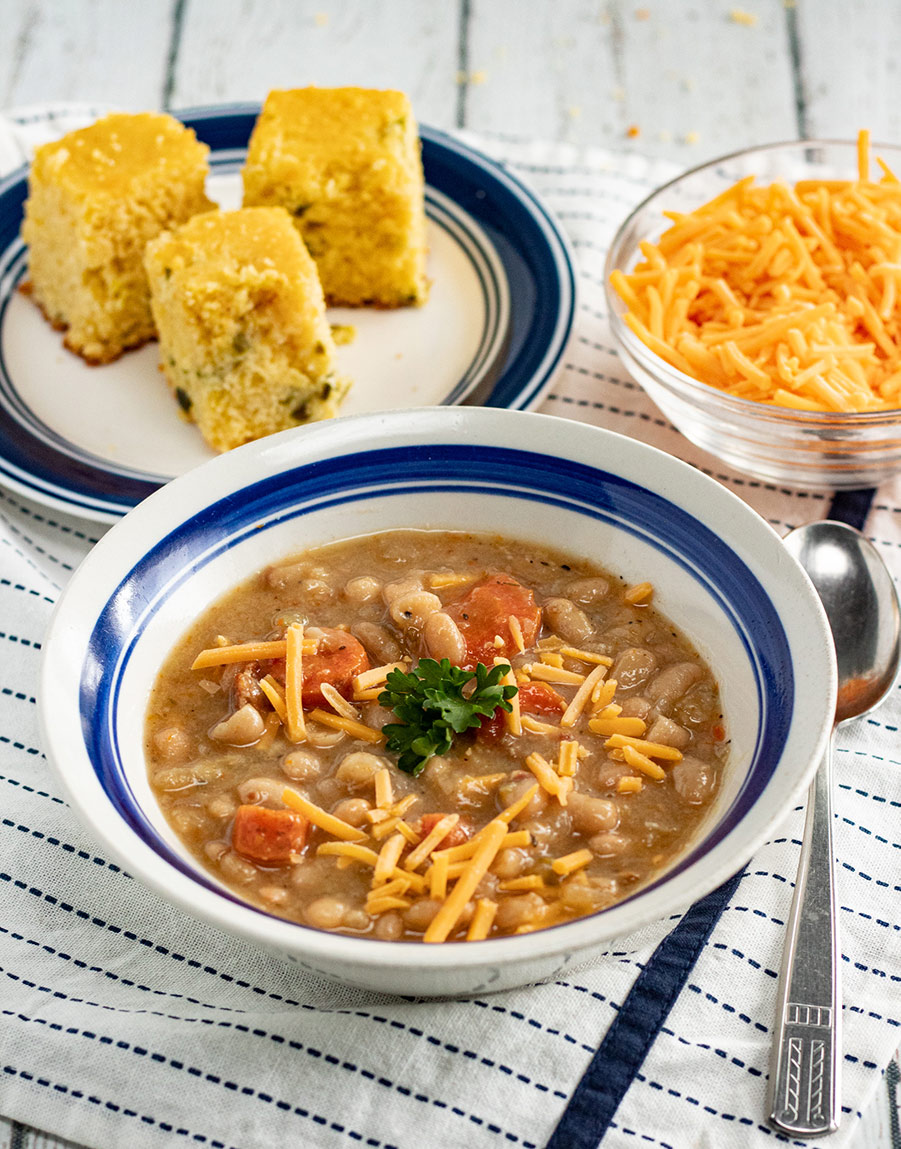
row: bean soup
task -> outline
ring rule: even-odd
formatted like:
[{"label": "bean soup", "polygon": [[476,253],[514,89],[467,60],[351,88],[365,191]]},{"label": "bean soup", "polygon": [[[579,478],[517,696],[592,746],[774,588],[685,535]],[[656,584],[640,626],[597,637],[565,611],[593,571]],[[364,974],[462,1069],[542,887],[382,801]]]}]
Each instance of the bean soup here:
[{"label": "bean soup", "polygon": [[495,536],[429,531],[395,531],[321,547],[272,566],[216,603],[181,640],[161,671],[151,697],[145,729],[150,783],[169,822],[188,850],[241,898],[278,916],[324,930],[384,940],[467,941],[528,932],[600,911],[645,885],[686,851],[717,791],[728,751],[717,683],[686,637],[654,608],[651,583],[633,584],[582,559]]}]

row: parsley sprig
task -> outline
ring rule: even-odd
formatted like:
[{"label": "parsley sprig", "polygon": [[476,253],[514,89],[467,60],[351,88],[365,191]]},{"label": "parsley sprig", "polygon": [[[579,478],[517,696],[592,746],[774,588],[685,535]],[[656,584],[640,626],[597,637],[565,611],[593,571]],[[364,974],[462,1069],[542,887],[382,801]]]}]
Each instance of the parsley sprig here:
[{"label": "parsley sprig", "polygon": [[387,675],[386,687],[377,700],[382,706],[393,710],[400,721],[383,726],[388,751],[399,755],[398,765],[401,770],[415,776],[421,772],[430,758],[447,752],[451,747],[454,735],[481,726],[483,719],[493,716],[498,707],[509,712],[512,708],[509,700],[518,692],[514,685],[501,685],[500,680],[512,669],[506,664],[489,668],[479,662],[473,672],[452,665],[449,660],[422,659],[409,674],[395,668]]}]

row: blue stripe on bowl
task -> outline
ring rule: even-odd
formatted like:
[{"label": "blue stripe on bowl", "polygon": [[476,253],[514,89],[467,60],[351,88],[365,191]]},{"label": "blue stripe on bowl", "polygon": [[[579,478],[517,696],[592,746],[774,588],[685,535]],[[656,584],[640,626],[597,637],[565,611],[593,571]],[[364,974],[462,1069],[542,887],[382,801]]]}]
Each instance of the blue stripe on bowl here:
[{"label": "blue stripe on bowl", "polygon": [[475,493],[549,504],[616,526],[655,548],[693,577],[720,607],[744,646],[753,672],[761,720],[752,762],[741,790],[716,825],[662,881],[683,870],[723,839],[738,823],[766,787],[778,763],[788,735],[794,704],[794,681],[789,644],[774,604],[756,577],[712,531],[674,503],[628,480],[581,464],[521,450],[444,443],[360,452],[305,465],[261,480],[204,509],[158,542],[118,586],[99,616],[88,645],[79,694],[84,744],[102,787],[123,818],[141,838],[172,865],[224,897],[221,888],[193,871],[159,836],[137,802],[125,777],[119,743],[119,691],[144,626],[169,596],[221,554],[253,534],[324,508],[391,496],[409,497],[420,492]]},{"label": "blue stripe on bowl", "polygon": [[[444,133],[424,127],[420,130],[426,183],[454,201],[481,228],[496,251],[508,283],[511,305],[506,330],[496,333],[484,352],[484,379],[475,362],[445,403],[461,402],[469,385],[480,384],[470,400],[483,405],[525,410],[538,404],[560,365],[575,316],[576,298],[574,263],[566,236],[535,194],[505,168]],[[7,392],[16,390],[0,359],[5,391],[0,407],[0,477],[33,497],[78,513],[88,511],[100,518],[116,519],[158,488],[164,478],[120,467],[81,451],[29,415],[17,414]],[[214,150],[213,167],[240,162],[260,109],[256,105],[192,109],[174,113]],[[21,169],[0,182],[0,251],[7,254],[17,242],[27,187],[27,170]],[[484,290],[495,292],[489,261],[480,272]],[[0,304],[4,310],[10,294],[6,291]],[[506,317],[503,306],[497,320],[502,325]],[[474,250],[481,245],[469,231]]]}]

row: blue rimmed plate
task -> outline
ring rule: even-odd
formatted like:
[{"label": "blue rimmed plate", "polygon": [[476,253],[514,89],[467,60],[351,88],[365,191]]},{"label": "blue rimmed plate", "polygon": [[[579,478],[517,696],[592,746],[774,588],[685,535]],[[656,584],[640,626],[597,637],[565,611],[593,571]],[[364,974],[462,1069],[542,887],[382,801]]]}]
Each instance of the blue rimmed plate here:
[{"label": "blue rimmed plate", "polygon": [[[392,312],[332,309],[330,321],[355,327],[354,342],[339,348],[341,369],[355,381],[341,414],[351,415],[380,410],[466,403],[526,410],[538,404],[558,371],[575,312],[575,275],[569,245],[558,224],[534,194],[502,166],[439,131],[421,129],[430,251],[431,298],[424,308]],[[157,367],[158,349],[150,344],[102,368],[91,368],[62,348],[62,341],[18,289],[27,274],[27,253],[18,236],[28,184],[22,169],[0,183],[0,482],[42,503],[84,517],[113,522],[164,483],[212,457],[194,427],[181,421]],[[240,171],[258,108],[245,106],[190,110],[179,115],[211,148],[210,196],[226,208],[240,205]]]}]

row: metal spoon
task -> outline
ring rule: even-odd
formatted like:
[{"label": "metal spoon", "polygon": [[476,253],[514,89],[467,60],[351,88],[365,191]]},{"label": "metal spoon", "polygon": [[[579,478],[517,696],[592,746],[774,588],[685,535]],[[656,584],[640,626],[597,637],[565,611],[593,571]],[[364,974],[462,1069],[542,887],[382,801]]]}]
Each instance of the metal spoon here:
[{"label": "metal spoon", "polygon": [[[834,892],[832,837],[832,773],[833,743],[832,739],[810,788],[803,841],[781,972],[770,1081],[770,1123],[779,1130],[804,1138],[837,1130],[840,1116],[839,1074],[841,1004]],[[901,658],[901,611],[893,581],[879,554],[859,532],[839,522],[827,520],[804,525],[785,536],[785,545],[807,572],[822,601],[833,634],[839,674],[835,725],[865,714],[880,703],[895,680]]]}]

